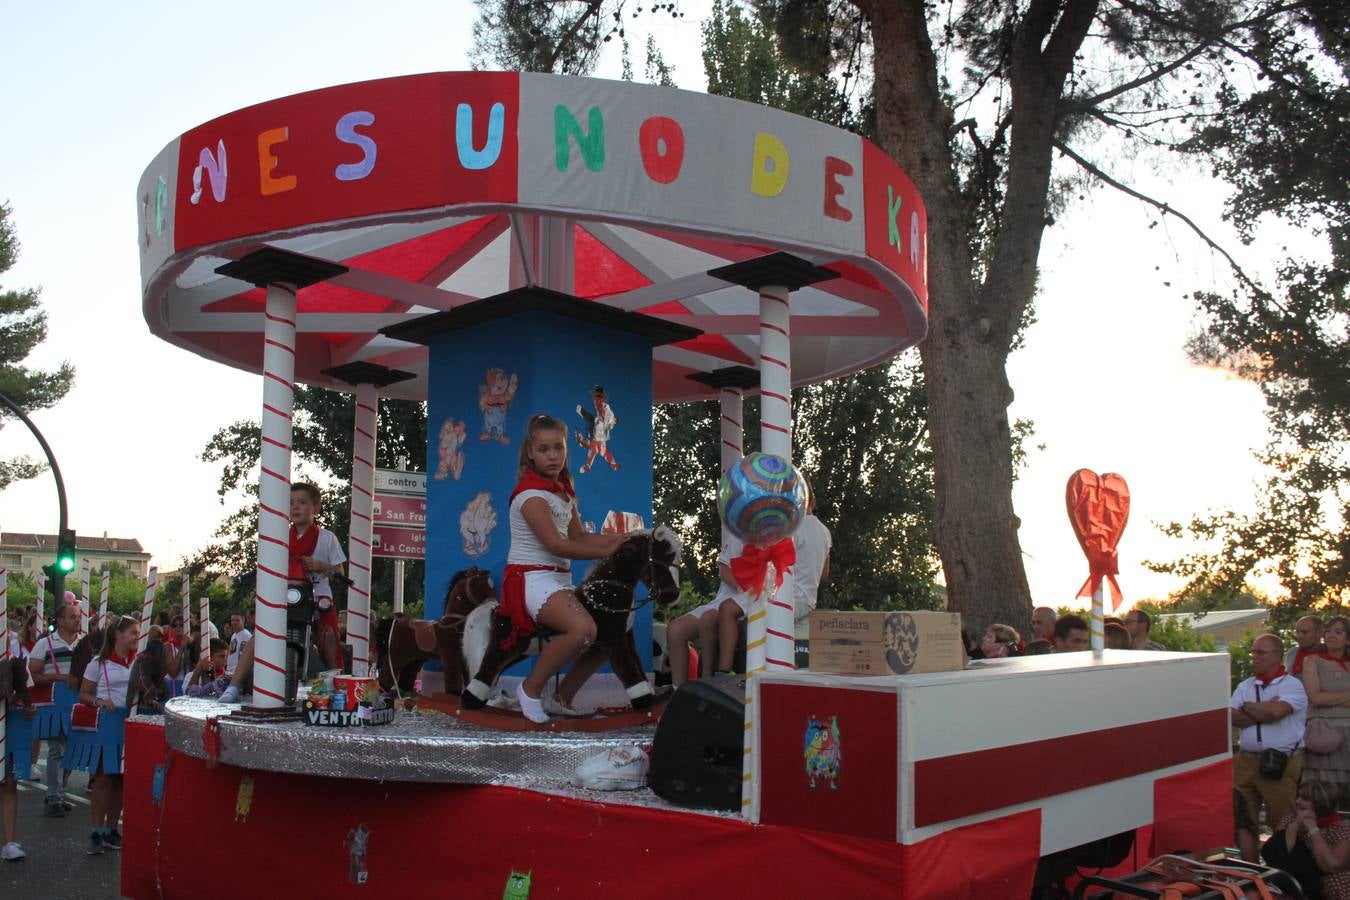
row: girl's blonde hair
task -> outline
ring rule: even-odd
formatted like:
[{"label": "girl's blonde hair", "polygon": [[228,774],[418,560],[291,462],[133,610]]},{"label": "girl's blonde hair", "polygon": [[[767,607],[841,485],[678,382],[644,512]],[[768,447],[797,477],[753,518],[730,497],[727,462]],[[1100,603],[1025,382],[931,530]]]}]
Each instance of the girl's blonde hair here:
[{"label": "girl's blonde hair", "polygon": [[[558,419],[542,412],[531,417],[527,425],[519,456],[518,477],[523,477],[526,472],[533,469],[528,453],[530,447],[538,432],[549,430],[556,430],[562,433],[565,447],[569,432],[567,424]],[[568,467],[564,465],[556,480],[570,489],[574,488],[573,480]]]}]

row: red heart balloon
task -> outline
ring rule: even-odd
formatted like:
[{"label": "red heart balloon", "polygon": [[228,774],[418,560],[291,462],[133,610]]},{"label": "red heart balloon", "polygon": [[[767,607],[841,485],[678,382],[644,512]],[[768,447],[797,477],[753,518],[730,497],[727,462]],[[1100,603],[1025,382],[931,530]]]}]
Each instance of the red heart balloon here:
[{"label": "red heart balloon", "polygon": [[1066,506],[1073,530],[1089,562],[1090,576],[1078,592],[1078,597],[1091,597],[1105,578],[1110,585],[1113,611],[1120,606],[1123,596],[1115,577],[1118,572],[1117,546],[1128,520],[1130,500],[1129,490],[1124,478],[1114,472],[1100,475],[1087,469],[1080,469],[1071,475],[1066,488]]}]

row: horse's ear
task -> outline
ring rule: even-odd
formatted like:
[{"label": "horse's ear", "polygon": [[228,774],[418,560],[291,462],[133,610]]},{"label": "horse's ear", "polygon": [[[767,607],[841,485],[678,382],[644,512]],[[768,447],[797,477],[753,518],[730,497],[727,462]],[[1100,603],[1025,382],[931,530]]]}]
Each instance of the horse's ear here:
[{"label": "horse's ear", "polygon": [[653,540],[668,547],[673,562],[678,563],[682,554],[682,542],[677,533],[664,525],[658,525],[653,529],[652,536]]}]

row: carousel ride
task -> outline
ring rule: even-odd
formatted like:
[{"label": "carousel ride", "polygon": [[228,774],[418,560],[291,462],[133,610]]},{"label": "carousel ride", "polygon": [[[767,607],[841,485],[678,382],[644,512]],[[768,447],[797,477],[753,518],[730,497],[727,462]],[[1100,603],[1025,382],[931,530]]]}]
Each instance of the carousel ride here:
[{"label": "carousel ride", "polygon": [[[452,884],[475,895],[537,887],[566,896],[617,890],[657,895],[716,884],[713,895],[895,892],[913,896],[1025,896],[1037,858],[1127,828],[1156,827],[1169,838],[1214,828],[1211,812],[1152,803],[1153,786],[1171,778],[1166,796],[1212,797],[1226,777],[1226,666],[1191,654],[1014,661],[997,673],[861,678],[795,673],[792,607],[770,595],[749,615],[748,679],[736,720],[742,781],[735,812],[687,811],[641,790],[597,798],[569,786],[578,763],[599,753],[649,741],[659,708],[649,686],[651,605],[640,607],[614,638],[619,703],[648,711],[620,730],[518,727],[403,709],[383,728],[310,729],[285,717],[287,521],[294,384],[351,390],[356,396],[348,614],[354,673],[406,687],[405,667],[426,658],[460,666],[437,624],[372,635],[370,585],[376,416],[381,396],[428,402],[426,617],[473,613],[446,606],[456,572],[500,572],[508,545],[506,505],[528,416],[546,410],[580,427],[574,465],[584,520],[650,524],[652,404],[719,398],[723,471],[742,458],[741,402],[746,392],[759,393],[762,451],[791,460],[791,388],[881,364],[923,338],[927,312],[925,206],[906,174],[876,147],[859,136],[773,109],[665,88],[548,75],[478,72],[417,75],[335,87],[262,103],[209,121],[172,141],[144,171],[137,194],[144,316],[153,333],[189,351],[260,375],[263,386],[256,657],[251,711],[199,700],[170,700],[164,718],[127,724],[125,893],[129,896],[232,896],[258,883],[332,896]],[[948,776],[981,781],[993,767],[1027,765],[1029,743],[1095,746],[1118,730],[1131,750],[1178,716],[1194,726],[1196,738],[1060,786],[1039,780],[989,804],[960,795],[948,810],[941,795]],[[1002,694],[999,683],[1026,679],[1089,708],[1105,677],[1137,699],[1134,707],[1063,723]],[[190,848],[203,808],[247,866],[219,874],[204,891]],[[832,721],[836,755],[802,775],[802,726]],[[948,726],[951,710],[1027,716],[989,736]],[[411,655],[380,673],[371,643]],[[671,589],[661,564],[642,579],[657,593]],[[954,879],[931,873],[933,859],[967,866]],[[474,848],[449,860],[432,851],[449,840]],[[521,649],[507,646],[483,670],[505,667]],[[1160,691],[1180,676],[1195,689]],[[1115,802],[1128,791],[1151,802]]]}]

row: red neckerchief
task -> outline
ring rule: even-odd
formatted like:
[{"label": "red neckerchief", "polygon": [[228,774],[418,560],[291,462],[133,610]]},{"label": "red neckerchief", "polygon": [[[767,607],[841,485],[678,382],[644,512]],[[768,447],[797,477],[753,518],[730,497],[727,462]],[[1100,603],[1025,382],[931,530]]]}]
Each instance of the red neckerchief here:
[{"label": "red neckerchief", "polygon": [[1280,668],[1269,676],[1262,676],[1258,674],[1254,674],[1254,678],[1264,686],[1268,687],[1271,682],[1275,679],[1288,674],[1284,666],[1282,664]]},{"label": "red neckerchief", "polygon": [[556,494],[565,500],[571,500],[575,498],[575,492],[571,486],[561,481],[546,479],[532,469],[526,469],[508,499],[508,504],[513,501],[516,496],[527,490],[541,490]]},{"label": "red neckerchief", "polygon": [[1330,655],[1324,648],[1315,654],[1318,657],[1335,663],[1345,672],[1348,667],[1348,662],[1344,655],[1338,658]]},{"label": "red neckerchief", "polygon": [[289,535],[289,559],[288,578],[292,580],[304,580],[308,575],[301,557],[312,557],[316,551],[320,529],[316,523],[311,523],[304,535],[298,535],[295,525],[291,525]]},{"label": "red neckerchief", "polygon": [[1324,829],[1329,828],[1341,822],[1341,817],[1337,811],[1333,811],[1328,815],[1317,820],[1318,827]]},{"label": "red neckerchief", "polygon": [[134,648],[126,659],[120,657],[114,652],[110,652],[107,661],[116,663],[129,669],[136,656],[136,651]]},{"label": "red neckerchief", "polygon": [[1320,643],[1311,649],[1297,648],[1291,671],[1291,674],[1297,675],[1301,675],[1306,657],[1310,655],[1318,655],[1325,650],[1325,645]]}]

